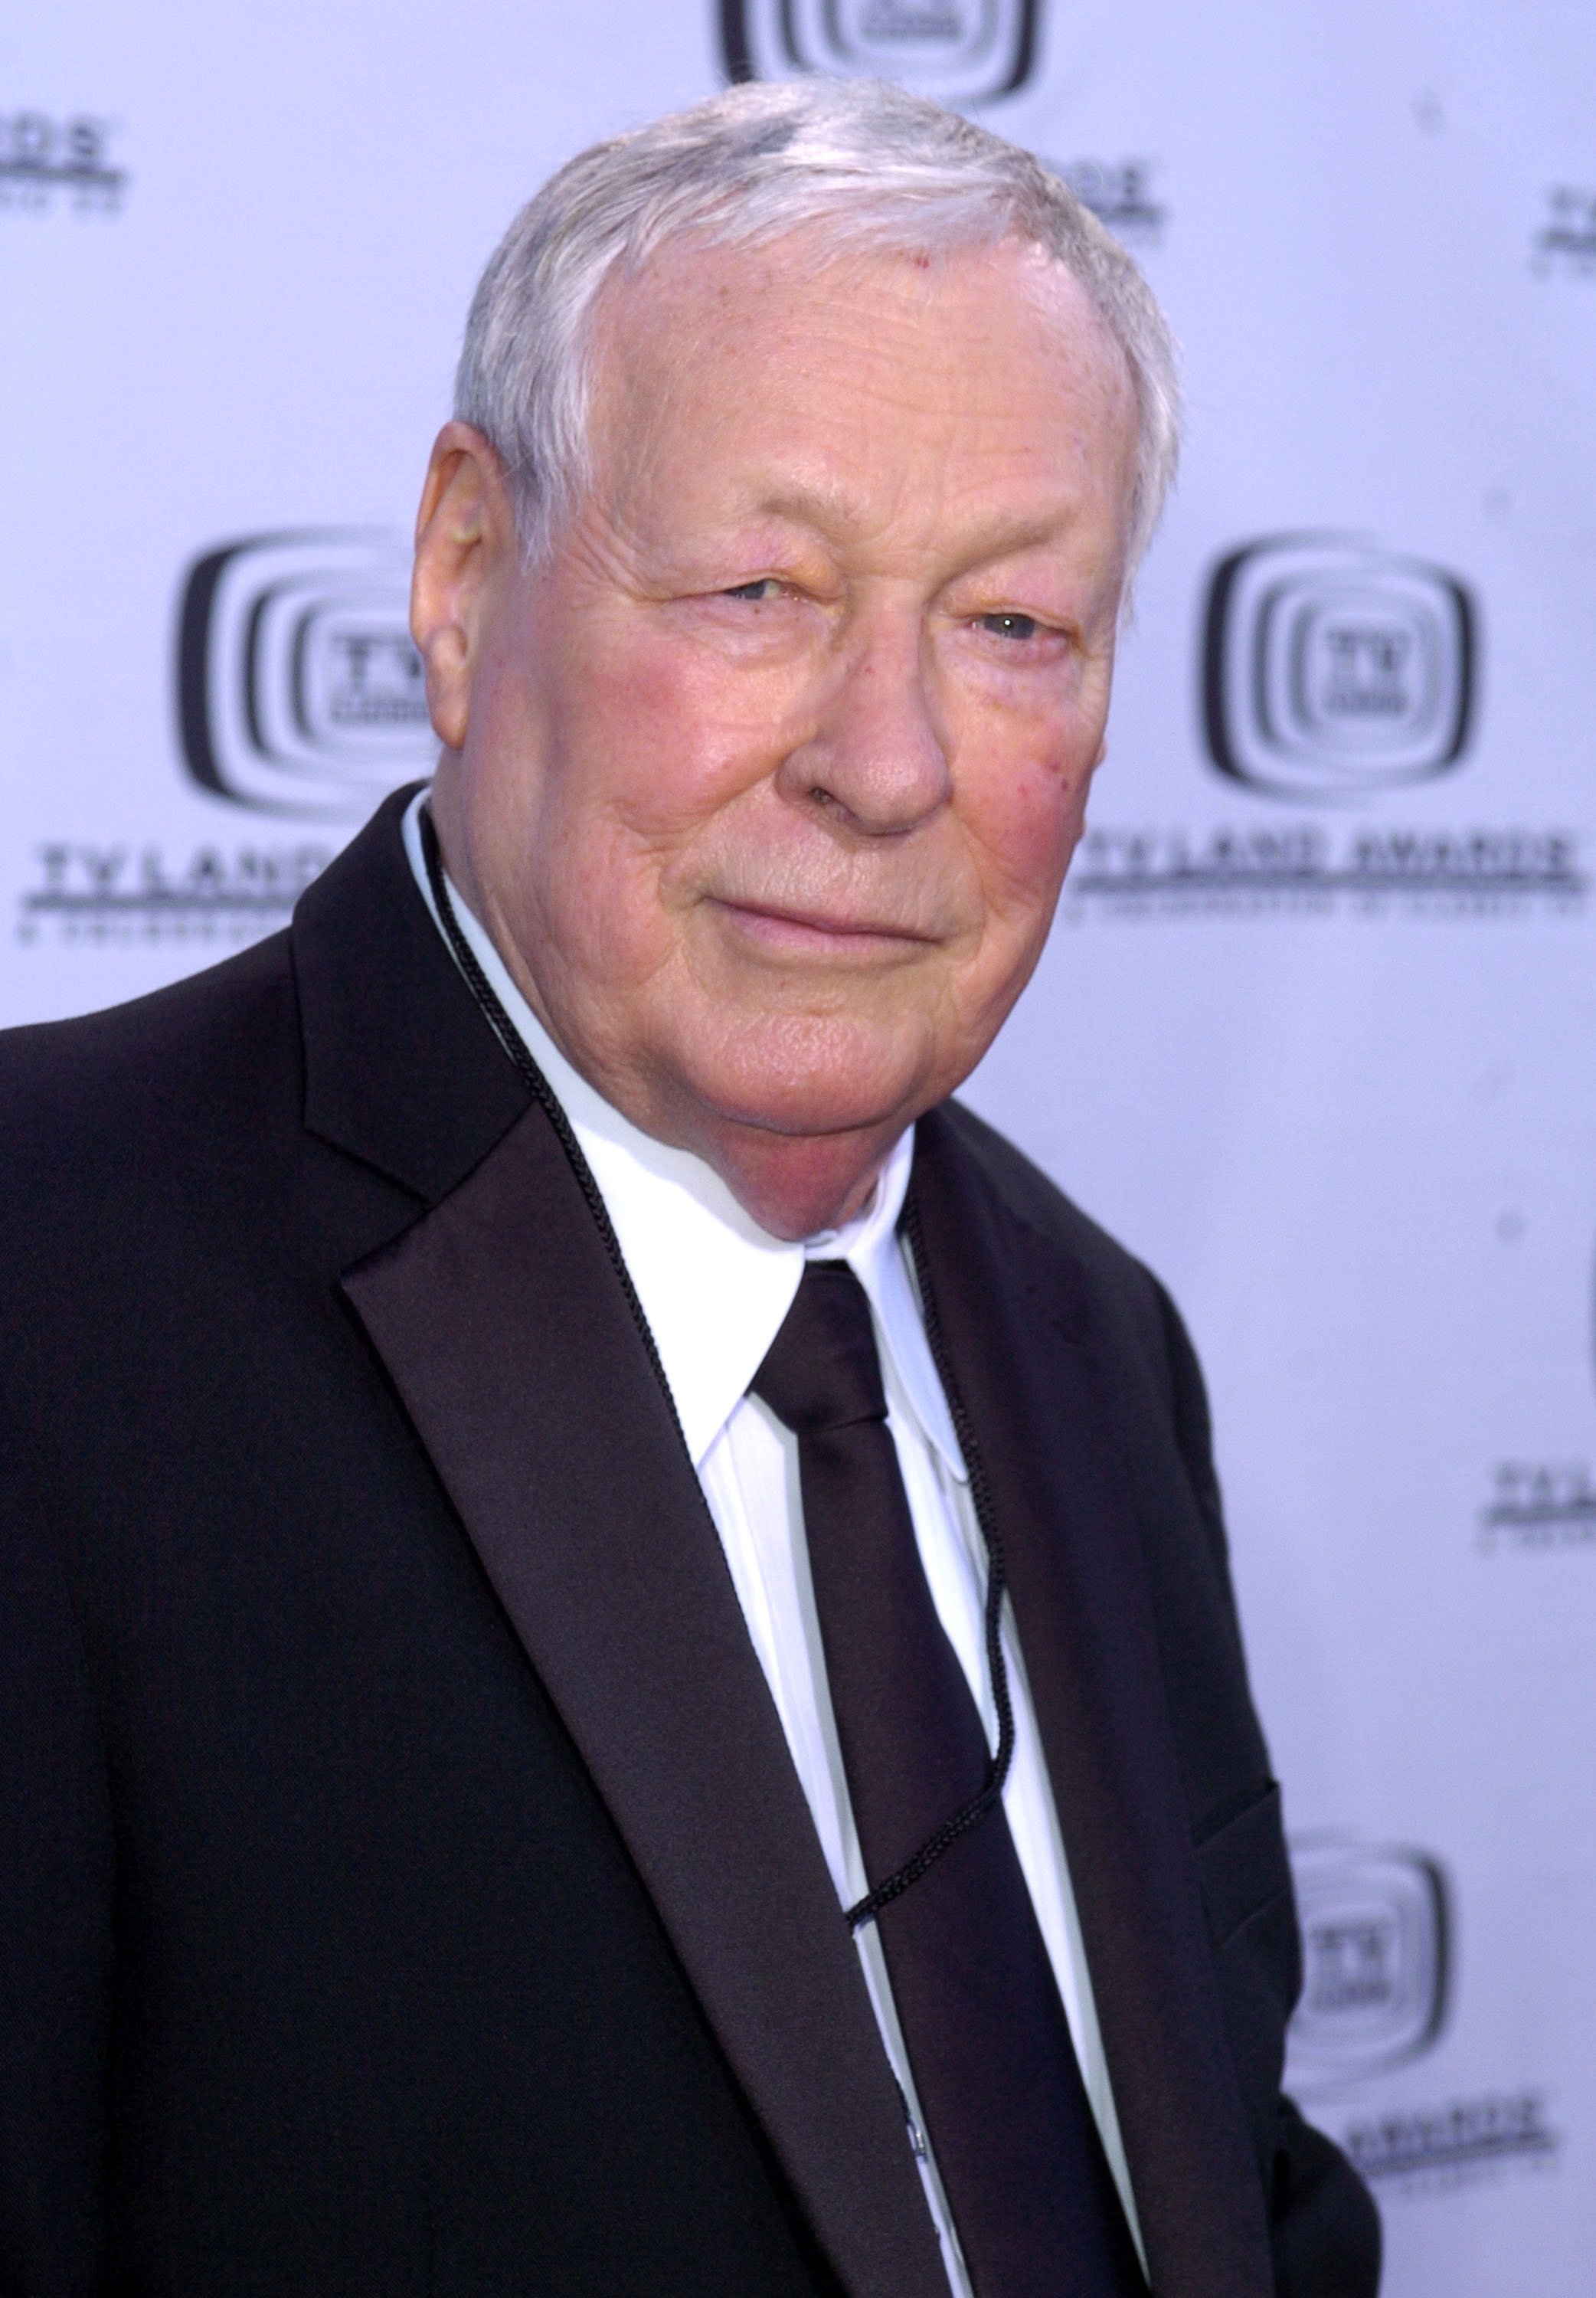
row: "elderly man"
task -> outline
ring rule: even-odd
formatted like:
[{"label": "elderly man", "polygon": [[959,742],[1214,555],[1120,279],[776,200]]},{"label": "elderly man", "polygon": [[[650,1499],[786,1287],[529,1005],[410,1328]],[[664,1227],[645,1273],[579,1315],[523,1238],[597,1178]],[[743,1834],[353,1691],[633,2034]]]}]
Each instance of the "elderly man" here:
[{"label": "elderly man", "polygon": [[582,155],[519,218],[484,277],[419,518],[413,616],[442,757],[431,791],[396,798],[301,904],[288,935],[142,1004],[6,1044],[4,1507],[0,2280],[9,2294],[827,2294],[976,2298],[1362,2298],[1377,2283],[1377,2234],[1362,2189],[1278,2089],[1297,1949],[1276,1794],[1245,1683],[1197,1369],[1166,1296],[1005,1144],[951,1103],[1036,963],[1103,748],[1117,617],[1172,462],[1174,398],[1166,334],[1130,262],[1031,159],[939,109],[882,87],[746,89]]}]

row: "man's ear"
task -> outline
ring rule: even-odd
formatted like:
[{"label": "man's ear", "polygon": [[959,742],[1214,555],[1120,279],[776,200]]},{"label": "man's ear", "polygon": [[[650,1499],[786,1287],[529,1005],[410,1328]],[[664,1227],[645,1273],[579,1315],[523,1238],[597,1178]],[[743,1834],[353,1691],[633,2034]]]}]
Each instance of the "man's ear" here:
[{"label": "man's ear", "polygon": [[411,633],[425,665],[428,711],[435,733],[450,751],[463,749],[468,723],[470,690],[482,650],[488,609],[501,581],[516,568],[517,551],[512,506],[500,459],[487,439],[472,426],[452,420],[443,426],[434,446],[418,513],[410,618]]}]

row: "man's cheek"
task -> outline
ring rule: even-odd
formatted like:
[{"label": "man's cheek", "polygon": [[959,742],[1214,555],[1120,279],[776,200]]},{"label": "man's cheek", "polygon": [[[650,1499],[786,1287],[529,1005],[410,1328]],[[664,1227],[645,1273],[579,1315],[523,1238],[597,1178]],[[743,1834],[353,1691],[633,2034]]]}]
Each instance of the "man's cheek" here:
[{"label": "man's cheek", "polygon": [[769,714],[724,707],[724,698],[689,676],[639,674],[629,684],[607,694],[601,719],[591,726],[584,746],[591,762],[587,794],[649,839],[683,838],[711,819],[724,805],[773,773],[779,757]]},{"label": "man's cheek", "polygon": [[757,674],[727,662],[720,654],[673,629],[631,621],[598,633],[579,666],[578,705],[612,719],[643,714],[658,723],[686,730],[734,721],[740,707],[758,708]]},{"label": "man's cheek", "polygon": [[1047,902],[1054,893],[1082,829],[1087,774],[1041,762],[1012,764],[1006,772],[987,775],[965,817],[986,863],[985,873],[992,895],[1005,905]]}]

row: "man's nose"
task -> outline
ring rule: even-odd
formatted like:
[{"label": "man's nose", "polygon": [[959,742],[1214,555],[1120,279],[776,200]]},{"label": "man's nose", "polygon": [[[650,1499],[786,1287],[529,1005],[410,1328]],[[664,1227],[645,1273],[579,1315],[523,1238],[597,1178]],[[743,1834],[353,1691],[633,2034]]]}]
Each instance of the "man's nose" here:
[{"label": "man's nose", "polygon": [[952,789],[948,757],[928,683],[918,624],[901,624],[857,634],[832,668],[832,679],[806,739],[787,754],[777,774],[777,786],[790,801],[820,809],[839,823],[866,836],[898,835],[919,825],[947,802]]}]

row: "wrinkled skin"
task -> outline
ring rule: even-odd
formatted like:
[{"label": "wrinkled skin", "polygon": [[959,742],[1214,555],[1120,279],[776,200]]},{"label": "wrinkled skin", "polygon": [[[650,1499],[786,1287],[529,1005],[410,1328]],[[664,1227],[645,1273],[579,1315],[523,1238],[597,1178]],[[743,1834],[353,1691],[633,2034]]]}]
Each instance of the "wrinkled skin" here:
[{"label": "wrinkled skin", "polygon": [[434,803],[449,868],[532,1005],[577,1070],[641,1128],[706,1158],[767,1231],[805,1236],[858,1210],[903,1127],[952,1091],[981,1057],[1038,959],[1104,745],[1136,447],[1135,404],[1125,361],[1072,279],[1037,252],[1006,244],[927,258],[839,257],[804,234],[755,252],[680,244],[602,298],[595,334],[591,481],[533,568],[522,565],[504,474],[481,434],[451,422],[435,444],[419,516],[413,621],[442,756]]}]

